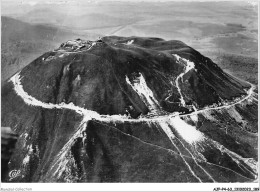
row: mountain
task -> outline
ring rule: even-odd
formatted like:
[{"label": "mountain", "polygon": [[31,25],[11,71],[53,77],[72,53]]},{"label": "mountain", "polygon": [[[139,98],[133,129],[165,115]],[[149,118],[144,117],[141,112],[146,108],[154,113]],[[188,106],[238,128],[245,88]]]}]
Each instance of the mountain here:
[{"label": "mountain", "polygon": [[7,81],[2,88],[2,126],[10,126],[19,136],[15,150],[9,164],[9,170],[19,171],[15,178],[6,177],[4,181],[13,182],[253,182],[258,178],[257,165],[257,95],[254,85],[236,78],[226,73],[208,58],[180,41],[174,40],[168,41],[158,38],[124,37],[108,36],[96,41],[78,39],[62,43],[58,49],[44,53]]}]

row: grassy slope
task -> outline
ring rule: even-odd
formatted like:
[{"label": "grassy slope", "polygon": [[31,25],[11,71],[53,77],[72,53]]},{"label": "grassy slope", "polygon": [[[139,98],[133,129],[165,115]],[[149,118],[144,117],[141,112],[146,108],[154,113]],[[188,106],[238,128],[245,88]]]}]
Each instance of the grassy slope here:
[{"label": "grassy slope", "polygon": [[210,53],[212,54],[210,58],[215,62],[225,71],[233,75],[242,79],[250,82],[257,85],[258,83],[258,59],[253,57],[235,54],[228,53],[224,53],[218,52],[220,53],[214,52],[216,53]]}]

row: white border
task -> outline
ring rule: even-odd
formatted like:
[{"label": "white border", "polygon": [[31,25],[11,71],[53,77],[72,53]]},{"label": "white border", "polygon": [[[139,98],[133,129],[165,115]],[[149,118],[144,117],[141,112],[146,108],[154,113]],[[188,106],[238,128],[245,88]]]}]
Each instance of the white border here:
[{"label": "white border", "polygon": [[[63,192],[70,191],[116,191],[168,191],[201,191],[199,192],[208,191],[214,191],[214,189],[218,190],[218,188],[232,188],[233,190],[236,188],[250,188],[252,192],[254,188],[259,188],[259,180],[254,183],[1,183],[1,192],[4,191],[65,191]],[[194,1],[192,0],[141,0],[144,1],[150,1],[154,2],[159,1],[165,2],[163,1]],[[196,0],[197,2],[199,1],[203,2],[208,1],[247,1],[245,0]],[[246,0],[249,2],[258,2],[258,23],[259,21],[259,0]],[[258,26],[258,49],[260,48],[259,37],[259,23]],[[259,158],[259,143],[258,141],[258,160]],[[258,83],[258,90],[260,90],[260,86]],[[258,111],[260,111],[260,107],[258,104]],[[119,0],[122,1],[132,1],[130,0]],[[259,52],[258,53],[258,58],[260,57]],[[260,63],[258,59],[258,67]],[[258,80],[260,76],[258,72]],[[258,117],[260,117],[260,113],[258,113]],[[8,0],[0,0],[3,1],[10,1]],[[137,0],[131,0],[134,1],[139,1]],[[259,137],[259,131],[258,134]]]},{"label": "white border", "polygon": [[[247,191],[253,191],[253,188],[259,188],[259,183],[159,183],[161,184],[153,183],[96,183],[1,183],[1,191],[5,191],[7,189],[12,189],[8,191],[28,191],[26,188],[32,188],[29,191],[69,191],[128,191],[191,191],[191,190],[200,192],[207,191],[214,191],[214,187],[217,191],[218,188],[232,188],[234,192],[235,188],[251,188]],[[244,191],[246,190],[241,190]]]}]

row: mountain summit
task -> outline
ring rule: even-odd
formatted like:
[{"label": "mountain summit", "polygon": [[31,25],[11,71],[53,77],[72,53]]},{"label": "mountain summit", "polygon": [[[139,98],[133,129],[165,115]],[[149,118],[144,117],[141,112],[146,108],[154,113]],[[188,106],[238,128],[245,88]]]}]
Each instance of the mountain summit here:
[{"label": "mountain summit", "polygon": [[5,178],[6,181],[23,182],[249,182],[257,179],[257,96],[254,85],[238,79],[226,73],[208,58],[182,42],[174,40],[168,41],[158,38],[123,37],[109,36],[96,41],[86,41],[79,39],[65,42],[59,48],[42,55],[12,77],[2,88],[2,126],[9,126],[19,134],[18,144],[9,164],[9,170],[19,170],[20,175],[14,178]]}]

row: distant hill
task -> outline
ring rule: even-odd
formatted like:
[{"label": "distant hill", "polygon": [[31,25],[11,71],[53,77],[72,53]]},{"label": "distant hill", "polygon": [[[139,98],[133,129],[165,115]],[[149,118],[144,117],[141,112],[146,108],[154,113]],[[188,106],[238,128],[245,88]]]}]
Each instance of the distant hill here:
[{"label": "distant hill", "polygon": [[123,25],[131,24],[138,20],[138,17],[122,16],[118,17],[110,13],[102,13],[99,9],[98,12],[93,13],[86,11],[86,12],[79,10],[77,14],[70,14],[70,10],[67,12],[63,11],[62,13],[55,10],[49,7],[47,8],[42,7],[40,8],[34,9],[24,14],[15,16],[20,20],[28,23],[43,24],[53,24],[51,25],[66,27],[70,29],[89,29],[98,28],[113,27]]},{"label": "distant hill", "polygon": [[123,25],[131,24],[138,20],[137,19],[137,18],[117,17],[112,16],[104,14],[85,14],[85,15],[74,17],[66,18],[66,20],[64,20],[62,25],[64,26],[68,26],[79,29],[89,29],[98,28],[113,27]]},{"label": "distant hill", "polygon": [[21,17],[19,17],[20,20],[25,21],[29,23],[45,23],[58,25],[62,23],[67,16],[65,15],[67,14],[60,13],[49,8],[37,8],[39,9],[34,9],[25,14]]},{"label": "distant hill", "polygon": [[2,23],[2,39],[3,43],[7,43],[10,41],[31,41],[44,40],[51,41],[57,39],[61,39],[63,38],[59,38],[64,35],[68,35],[68,34],[67,30],[66,32],[56,27],[49,25],[34,25],[11,18],[3,16],[1,17]]},{"label": "distant hill", "polygon": [[2,27],[1,30],[2,34],[1,39],[1,47],[2,45],[1,53],[2,53],[1,57],[2,61],[1,68],[2,72],[1,81],[3,81],[22,68],[46,51],[53,49],[59,44],[64,41],[68,39],[72,39],[80,37],[80,35],[76,33],[69,30],[62,29],[54,26],[41,24],[42,25],[33,25],[22,21],[7,17],[3,16],[1,18],[2,24],[1,22]]}]

